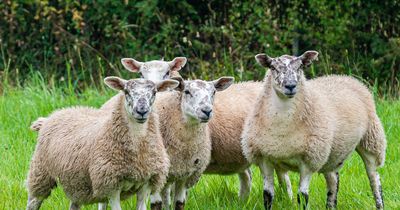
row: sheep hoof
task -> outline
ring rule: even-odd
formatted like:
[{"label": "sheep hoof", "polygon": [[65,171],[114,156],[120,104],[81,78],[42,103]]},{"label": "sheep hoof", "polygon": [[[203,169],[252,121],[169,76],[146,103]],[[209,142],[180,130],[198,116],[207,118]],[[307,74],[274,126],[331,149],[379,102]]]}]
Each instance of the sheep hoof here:
[{"label": "sheep hoof", "polygon": [[337,204],[337,200],[336,197],[333,197],[333,193],[330,191],[328,191],[327,196],[326,210],[327,209],[336,209]]},{"label": "sheep hoof", "polygon": [[154,202],[156,203],[151,203],[151,210],[162,210],[162,202]]},{"label": "sheep hoof", "polygon": [[267,210],[273,209],[272,208],[273,197],[274,197],[272,193],[266,190],[264,190],[264,208]]},{"label": "sheep hoof", "polygon": [[298,193],[297,198],[298,204],[301,204],[299,205],[303,204],[303,209],[307,209],[309,198],[309,197],[308,193],[303,192],[299,192],[301,193]]},{"label": "sheep hoof", "polygon": [[175,210],[184,210],[185,202],[177,201],[176,200],[175,206]]}]

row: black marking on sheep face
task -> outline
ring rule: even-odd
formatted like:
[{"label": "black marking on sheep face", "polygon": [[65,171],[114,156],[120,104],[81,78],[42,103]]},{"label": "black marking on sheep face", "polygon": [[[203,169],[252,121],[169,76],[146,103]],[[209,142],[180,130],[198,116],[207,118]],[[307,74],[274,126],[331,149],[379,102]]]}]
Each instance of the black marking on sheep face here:
[{"label": "black marking on sheep face", "polygon": [[266,190],[265,189],[263,193],[264,203],[264,208],[267,210],[273,209],[272,208],[273,198],[274,198],[273,194],[270,192]]},{"label": "black marking on sheep face", "polygon": [[147,119],[151,110],[151,108],[154,102],[156,93],[156,84],[149,80],[129,80],[126,84],[124,88],[125,100],[125,106],[126,110],[131,117],[140,123],[144,123]]},{"label": "black marking on sheep face", "polygon": [[212,82],[210,82],[199,80],[195,80],[191,81],[184,81],[184,87],[182,93],[181,108],[185,116],[190,119],[193,119],[200,122],[205,123],[209,121],[213,115],[213,107],[214,97],[216,90]]}]

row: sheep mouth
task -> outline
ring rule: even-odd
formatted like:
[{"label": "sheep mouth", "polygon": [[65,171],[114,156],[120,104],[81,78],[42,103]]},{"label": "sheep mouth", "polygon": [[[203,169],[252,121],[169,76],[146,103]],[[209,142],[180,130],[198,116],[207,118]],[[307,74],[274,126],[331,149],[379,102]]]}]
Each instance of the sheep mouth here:
[{"label": "sheep mouth", "polygon": [[284,91],[284,95],[289,98],[293,98],[296,94],[298,92],[294,90],[290,91]]},{"label": "sheep mouth", "polygon": [[293,98],[294,97],[296,93],[285,93],[285,95],[289,98]]},{"label": "sheep mouth", "polygon": [[202,123],[206,123],[211,119],[209,118],[199,118],[200,122]]},{"label": "sheep mouth", "polygon": [[135,122],[141,123],[141,124],[145,122],[146,122],[147,119],[145,118],[140,118],[135,120],[137,121]]}]

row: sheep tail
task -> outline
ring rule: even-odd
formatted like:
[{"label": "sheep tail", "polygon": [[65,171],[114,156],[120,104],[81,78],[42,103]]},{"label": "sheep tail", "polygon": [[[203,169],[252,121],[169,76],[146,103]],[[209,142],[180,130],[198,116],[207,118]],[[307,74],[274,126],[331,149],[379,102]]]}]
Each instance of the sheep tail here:
[{"label": "sheep tail", "polygon": [[42,127],[46,120],[46,118],[40,117],[38,119],[31,124],[30,129],[34,131],[39,131]]},{"label": "sheep tail", "polygon": [[380,120],[379,120],[378,116],[375,115],[372,119],[369,125],[369,127],[366,133],[360,143],[360,145],[363,149],[363,150],[367,151],[372,154],[376,156],[376,162],[378,167],[383,166],[385,160],[386,146],[386,139],[383,127]]}]

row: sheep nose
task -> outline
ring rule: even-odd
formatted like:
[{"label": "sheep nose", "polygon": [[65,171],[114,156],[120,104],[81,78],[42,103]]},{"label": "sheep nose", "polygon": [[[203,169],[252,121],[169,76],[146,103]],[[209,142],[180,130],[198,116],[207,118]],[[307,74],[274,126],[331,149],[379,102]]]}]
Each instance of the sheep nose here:
[{"label": "sheep nose", "polygon": [[212,109],[202,109],[201,111],[209,118],[212,111]]},{"label": "sheep nose", "polygon": [[285,85],[285,88],[289,90],[289,91],[293,91],[293,90],[296,86],[297,85],[293,83],[289,83]]},{"label": "sheep nose", "polygon": [[146,113],[147,115],[148,111],[146,110],[136,110],[137,113],[143,117],[143,115],[144,117]]}]

